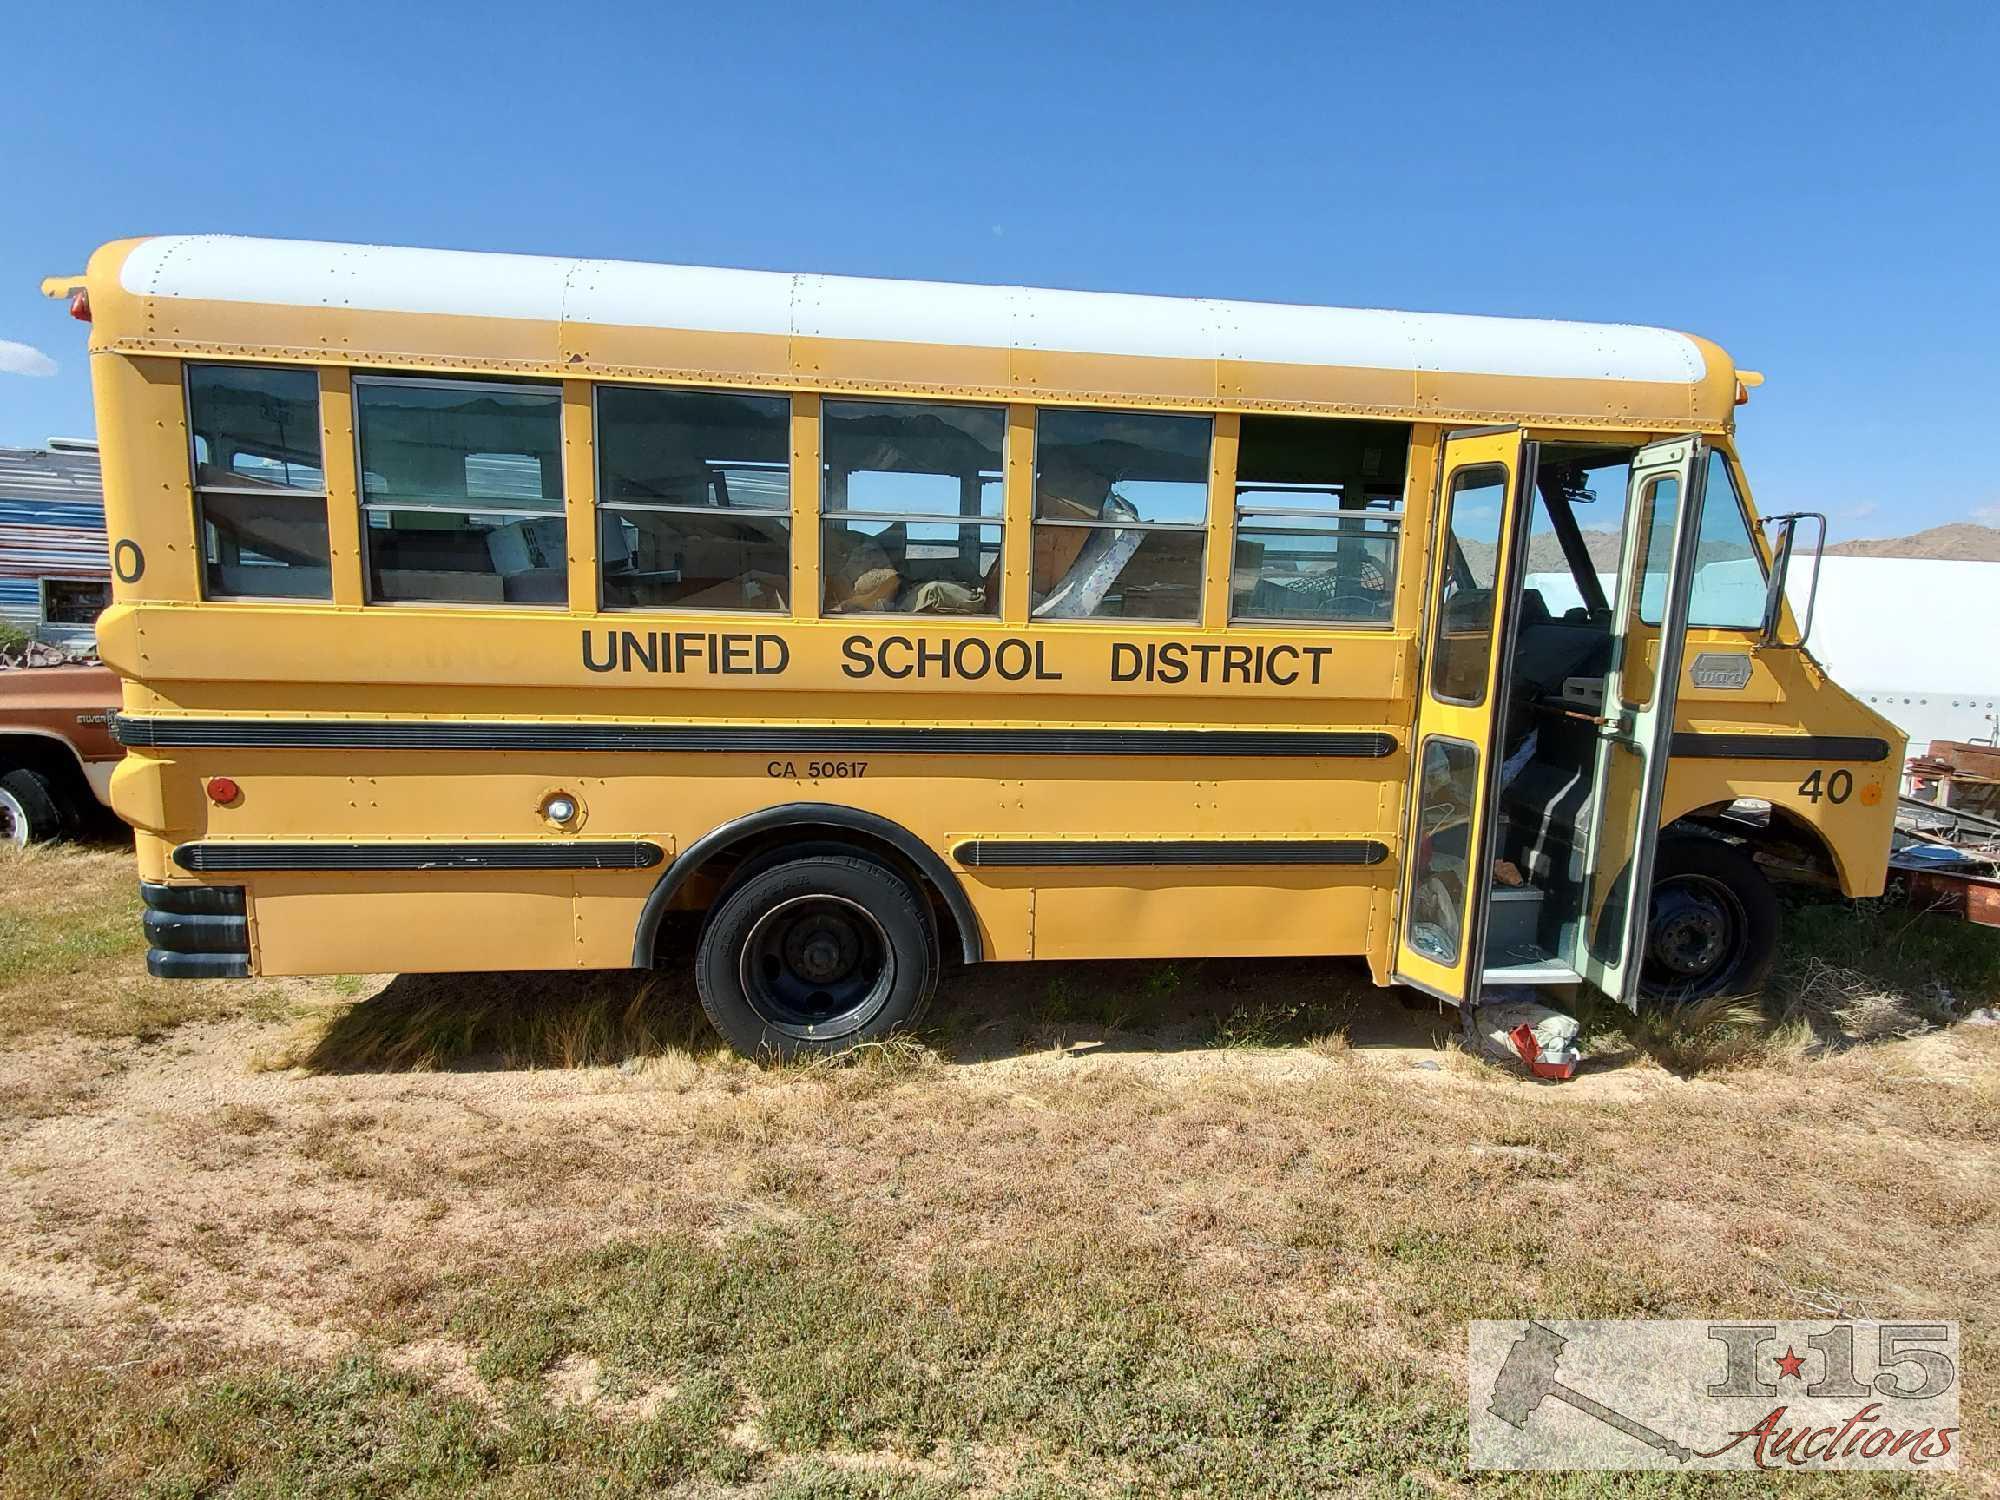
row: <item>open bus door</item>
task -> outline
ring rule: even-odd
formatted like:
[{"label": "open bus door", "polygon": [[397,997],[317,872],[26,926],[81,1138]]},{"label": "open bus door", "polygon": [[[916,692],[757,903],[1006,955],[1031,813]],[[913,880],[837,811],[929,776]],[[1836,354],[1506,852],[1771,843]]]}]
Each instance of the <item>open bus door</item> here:
[{"label": "open bus door", "polygon": [[1616,596],[1611,619],[1612,646],[1598,731],[1587,835],[1578,845],[1587,919],[1575,927],[1568,961],[1587,985],[1636,1011],[1657,843],[1699,536],[1709,445],[1692,434],[1655,442],[1632,456]]},{"label": "open bus door", "polygon": [[1411,807],[1394,977],[1446,1000],[1476,1003],[1481,982],[1537,986],[1584,984],[1635,1008],[1699,528],[1708,444],[1693,435],[1657,441],[1632,455],[1616,587],[1597,623],[1610,636],[1602,706],[1594,716],[1585,814],[1560,868],[1543,872],[1536,884],[1579,918],[1560,923],[1562,938],[1527,960],[1487,966],[1486,939],[1499,835],[1505,719],[1539,449],[1516,428],[1453,433],[1445,441],[1432,544],[1434,562],[1414,737]]},{"label": "open bus door", "polygon": [[1499,690],[1512,617],[1526,497],[1532,493],[1536,448],[1517,427],[1454,432],[1444,441],[1431,550],[1433,563],[1412,755],[1410,815],[1405,842],[1404,881],[1393,971],[1397,979],[1453,1003],[1477,999],[1484,908],[1491,882],[1496,722],[1506,697]]}]

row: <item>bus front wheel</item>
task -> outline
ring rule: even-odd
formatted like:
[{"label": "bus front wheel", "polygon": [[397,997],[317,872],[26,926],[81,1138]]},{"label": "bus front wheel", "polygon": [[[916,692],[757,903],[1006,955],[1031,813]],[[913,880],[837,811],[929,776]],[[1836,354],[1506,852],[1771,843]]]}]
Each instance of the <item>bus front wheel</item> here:
[{"label": "bus front wheel", "polygon": [[1776,894],[1749,854],[1735,845],[1702,836],[1663,837],[1657,851],[1640,981],[1641,998],[1662,1009],[1677,1009],[1720,995],[1749,995],[1762,989],[1775,955],[1780,919]]},{"label": "bus front wheel", "polygon": [[787,1058],[839,1052],[916,1023],[932,995],[939,968],[937,936],[924,900],[901,876],[867,859],[845,855],[817,854],[752,869],[726,892],[707,917],[696,953],[696,983],[706,1014],[727,1042],[745,1056]]}]

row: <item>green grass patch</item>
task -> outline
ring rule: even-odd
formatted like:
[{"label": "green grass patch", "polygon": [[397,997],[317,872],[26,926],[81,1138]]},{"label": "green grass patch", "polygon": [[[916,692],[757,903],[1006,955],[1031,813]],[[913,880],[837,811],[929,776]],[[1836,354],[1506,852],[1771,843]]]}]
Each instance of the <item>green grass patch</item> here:
[{"label": "green grass patch", "polygon": [[1417,1469],[1450,1474],[1461,1464],[1462,1412],[1445,1373],[1378,1359],[1225,1309],[1210,1308],[1174,1258],[1130,1246],[1068,1243],[984,1257],[946,1256],[914,1282],[887,1270],[828,1227],[760,1230],[718,1247],[679,1237],[622,1243],[560,1259],[533,1274],[466,1291],[449,1324],[475,1351],[478,1371],[501,1388],[531,1385],[563,1361],[586,1355],[633,1389],[673,1385],[710,1373],[742,1392],[764,1442],[781,1454],[885,1451],[912,1456],[982,1446],[1029,1447],[1038,1467],[1054,1466],[1082,1477],[1144,1476],[1134,1492],[1269,1496],[1327,1492]]},{"label": "green grass patch", "polygon": [[130,849],[58,845],[0,852],[0,1041],[55,1033],[99,1039],[153,1039],[189,1022],[244,1017],[277,1019],[287,1012],[282,993],[269,983],[160,981],[145,975],[141,957],[145,948],[137,874]]},{"label": "green grass patch", "polygon": [[750,1458],[722,1438],[723,1394],[711,1383],[694,1383],[642,1420],[614,1419],[524,1393],[496,1408],[440,1393],[431,1382],[358,1355],[330,1367],[199,1374],[185,1380],[88,1371],[45,1383],[20,1383],[0,1391],[0,1489],[9,1496],[373,1496],[454,1497],[468,1494],[635,1497],[694,1479],[731,1480],[745,1476]]},{"label": "green grass patch", "polygon": [[99,859],[56,849],[0,853],[0,882],[13,898],[0,907],[0,987],[93,970],[107,960],[144,950],[137,874],[127,858],[122,882],[104,881]]},{"label": "green grass patch", "polygon": [[2000,931],[1955,917],[1928,913],[1892,899],[1788,905],[1782,949],[1772,989],[1780,999],[1810,999],[1830,986],[1862,986],[1878,992],[1902,994],[1937,1011],[1941,1018],[2000,1001]]}]

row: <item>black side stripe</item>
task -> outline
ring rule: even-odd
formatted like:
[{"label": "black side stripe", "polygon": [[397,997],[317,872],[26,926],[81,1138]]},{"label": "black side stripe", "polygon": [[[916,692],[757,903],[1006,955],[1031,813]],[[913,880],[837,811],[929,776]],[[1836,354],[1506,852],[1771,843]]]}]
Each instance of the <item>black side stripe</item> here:
[{"label": "black side stripe", "polygon": [[1728,759],[1879,762],[1889,757],[1890,747],[1883,739],[1870,737],[1818,735],[1678,732],[1671,737],[1671,755],[1691,759]]},{"label": "black side stripe", "polygon": [[639,841],[565,841],[551,840],[469,843],[236,842],[214,841],[183,844],[174,850],[174,863],[191,872],[314,871],[560,870],[622,870],[651,868],[661,863],[665,855],[657,844]]},{"label": "black side stripe", "polygon": [[222,747],[692,753],[1062,755],[1103,756],[1386,757],[1396,750],[1395,736],[1376,731],[930,728],[846,726],[735,726],[505,722],[147,718],[118,715],[112,724],[120,743],[135,747]]},{"label": "black side stripe", "polygon": [[966,867],[1081,866],[1368,865],[1380,864],[1390,853],[1384,844],[1371,840],[1288,840],[971,840],[957,844],[953,858]]}]

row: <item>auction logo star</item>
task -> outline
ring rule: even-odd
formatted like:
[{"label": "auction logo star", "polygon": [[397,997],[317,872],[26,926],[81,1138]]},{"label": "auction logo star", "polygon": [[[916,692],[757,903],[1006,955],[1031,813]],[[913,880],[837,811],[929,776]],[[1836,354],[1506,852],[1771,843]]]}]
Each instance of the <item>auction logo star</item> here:
[{"label": "auction logo star", "polygon": [[1796,1354],[1789,1344],[1785,1355],[1777,1360],[1780,1376],[1801,1379],[1801,1371],[1803,1363],[1803,1357]]}]

